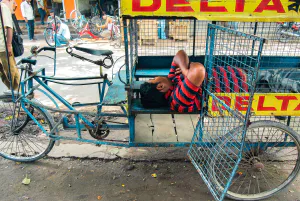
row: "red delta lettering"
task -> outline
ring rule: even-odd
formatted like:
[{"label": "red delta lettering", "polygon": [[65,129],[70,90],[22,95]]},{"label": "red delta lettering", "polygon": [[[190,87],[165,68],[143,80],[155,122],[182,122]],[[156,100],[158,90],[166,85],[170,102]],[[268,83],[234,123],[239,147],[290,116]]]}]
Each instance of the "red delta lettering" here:
[{"label": "red delta lettering", "polygon": [[258,102],[257,111],[276,111],[276,108],[274,107],[266,107],[264,106],[265,96],[260,96]]},{"label": "red delta lettering", "polygon": [[236,0],[236,3],[235,12],[244,12],[245,0]]},{"label": "red delta lettering", "polygon": [[278,100],[282,100],[281,111],[287,111],[288,105],[290,100],[299,100],[294,96],[275,96]]},{"label": "red delta lettering", "polygon": [[141,0],[132,0],[132,11],[140,12],[144,11],[144,12],[148,11],[149,12],[157,11],[161,6],[161,0],[153,0],[153,4],[149,6],[141,6]]},{"label": "red delta lettering", "polygon": [[[280,1],[280,0],[262,0],[260,4],[258,6],[254,11],[255,12],[261,13],[262,12],[265,10],[273,11],[277,11],[277,13],[285,13],[285,11]],[[270,2],[271,1],[273,2],[273,5],[268,5]]]},{"label": "red delta lettering", "polygon": [[[226,96],[217,96],[220,100],[224,101],[224,103],[230,107],[231,105],[231,98]],[[217,103],[217,101],[213,100],[212,111],[219,111],[219,108],[221,108],[216,105],[220,103]],[[220,107],[224,110],[226,110],[226,108],[224,106]]]},{"label": "red delta lettering", "polygon": [[300,111],[300,104],[293,110],[296,111]]},{"label": "red delta lettering", "polygon": [[223,6],[209,6],[208,4],[208,0],[201,0],[200,5],[200,12],[228,12],[226,8]]},{"label": "red delta lettering", "polygon": [[167,0],[166,3],[166,11],[171,12],[193,12],[195,11],[191,8],[193,7],[187,6],[179,6],[177,5],[176,7],[176,4],[182,4],[189,5],[189,3],[184,0]]},{"label": "red delta lettering", "polygon": [[[281,0],[261,0],[261,1],[257,7],[254,11],[254,12],[259,13],[261,13],[266,10],[269,11],[273,11],[279,13],[285,13],[285,11],[281,2]],[[168,12],[195,12],[188,2],[185,0],[166,0],[165,11]],[[154,2],[150,5],[146,6],[141,6],[141,1],[144,1],[142,0],[132,0],[132,11],[135,12],[154,12],[162,8],[162,0],[151,0]],[[218,13],[222,12],[224,13],[228,13],[228,11],[225,6],[210,6],[208,0],[201,0],[200,3],[200,12],[213,12]],[[237,13],[244,12],[245,4],[245,0],[235,0],[235,12]],[[147,0],[148,3],[149,0]]]},{"label": "red delta lettering", "polygon": [[[249,96],[236,96],[235,108],[239,111],[247,111],[249,103]],[[253,108],[250,109],[253,111]]]}]

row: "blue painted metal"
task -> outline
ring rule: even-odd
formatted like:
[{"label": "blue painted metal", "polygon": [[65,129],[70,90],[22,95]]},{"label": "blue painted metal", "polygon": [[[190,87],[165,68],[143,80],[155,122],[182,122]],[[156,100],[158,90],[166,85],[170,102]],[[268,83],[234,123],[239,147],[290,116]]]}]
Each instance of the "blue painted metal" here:
[{"label": "blue painted metal", "polygon": [[32,115],[30,111],[28,111],[28,110],[24,104],[23,100],[22,102],[21,100],[21,105],[24,110],[29,117],[35,122],[42,131],[44,133],[48,136],[49,136],[48,130],[47,132],[42,125],[41,125],[39,121],[37,121],[35,117]]},{"label": "blue painted metal", "polygon": [[55,140],[69,140],[81,142],[97,144],[98,145],[109,145],[123,147],[129,147],[129,145],[127,141],[122,142],[120,141],[105,141],[95,140],[83,139],[83,138],[81,139],[73,137],[69,137],[53,135],[51,135],[49,136]]},{"label": "blue painted metal", "polygon": [[135,139],[135,116],[131,115],[128,117],[129,127],[129,136],[130,134],[129,139],[129,143],[133,143]]},{"label": "blue painted metal", "polygon": [[129,63],[129,54],[128,49],[129,45],[128,44],[128,35],[127,24],[127,20],[125,17],[123,20],[124,35],[125,51],[125,56],[126,72],[126,84],[129,84],[130,80],[130,76]]},{"label": "blue painted metal", "polygon": [[168,68],[155,69],[149,68],[137,69],[135,73],[135,77],[144,78],[154,77],[159,76],[167,76],[170,70],[170,67],[171,61],[168,66],[166,67]]},{"label": "blue painted metal", "polygon": [[[125,90],[125,85],[119,80],[118,76],[114,76],[116,77],[113,80],[113,84],[109,87],[107,92],[103,101],[101,101],[103,105],[118,105],[127,101],[127,94]],[[122,80],[126,79],[126,73],[124,70],[119,72],[121,76],[120,76]]]},{"label": "blue painted metal", "polygon": [[[151,76],[150,77],[156,76],[155,74],[155,70],[159,70],[157,75],[163,76],[167,76],[169,71],[173,56],[139,56],[138,58],[138,62],[136,65],[135,76],[139,77],[146,77],[147,73],[147,71],[149,71]],[[267,69],[286,68],[300,68],[300,57],[286,56],[261,56],[261,62],[260,69],[263,70]],[[205,55],[201,55],[201,56],[190,57],[190,60],[194,62],[199,62],[204,64],[205,62]],[[241,56],[234,55],[230,55],[230,57],[236,60],[241,60]],[[216,56],[216,58],[222,59],[222,56]],[[246,60],[245,64],[249,64],[248,61]],[[162,68],[165,73],[164,72],[163,74],[161,70]],[[142,70],[146,71],[146,72],[141,71],[141,73],[140,70]],[[253,56],[254,59],[257,56]]]},{"label": "blue painted metal", "polygon": [[81,139],[82,138],[81,133],[81,128],[79,120],[79,116],[80,115],[76,114],[73,116],[75,117],[76,127],[76,131],[79,139]]},{"label": "blue painted metal", "polygon": [[121,108],[124,114],[127,116],[127,111],[124,106],[121,106]]},{"label": "blue painted metal", "polygon": [[59,107],[57,103],[54,98],[51,97],[47,92],[43,90],[38,88],[39,89],[35,89],[41,92],[49,98],[53,103],[58,110],[59,108]]},{"label": "blue painted metal", "polygon": [[95,106],[99,104],[99,102],[96,102],[92,103],[73,103],[72,106],[75,107],[91,106]]}]

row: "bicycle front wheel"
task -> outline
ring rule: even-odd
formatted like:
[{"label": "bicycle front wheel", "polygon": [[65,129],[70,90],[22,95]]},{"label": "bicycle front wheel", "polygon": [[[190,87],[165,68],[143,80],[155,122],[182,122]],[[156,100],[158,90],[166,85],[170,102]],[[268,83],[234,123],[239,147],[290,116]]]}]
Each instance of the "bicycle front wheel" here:
[{"label": "bicycle front wheel", "polygon": [[55,46],[55,42],[54,38],[53,29],[51,28],[46,28],[44,32],[44,37],[46,42],[50,47],[54,47]]},{"label": "bicycle front wheel", "polygon": [[[17,103],[7,102],[0,100],[0,156],[10,160],[21,162],[31,162],[39,159],[43,157],[51,151],[55,142],[54,140],[48,137],[36,123],[24,110],[20,105],[20,102]],[[26,104],[25,107],[29,112],[42,126],[45,130],[49,132],[53,127],[53,122],[50,116],[45,112],[39,108],[32,105]]]},{"label": "bicycle front wheel", "polygon": [[[267,198],[273,195],[286,187],[295,179],[300,168],[300,141],[297,133],[282,123],[271,121],[258,121],[253,123],[248,127],[246,135],[245,142],[242,154],[242,158],[236,173],[228,190],[226,196],[232,199],[248,201],[253,200],[259,200]],[[223,167],[228,163],[224,160],[222,164],[218,164],[214,161],[223,161],[219,158],[216,160],[212,160],[211,168],[213,172],[215,184],[220,190],[224,189],[224,183],[222,179],[222,172],[218,171],[218,167]],[[235,143],[220,143],[217,149],[228,150],[225,148]],[[244,130],[240,127],[230,132],[230,135],[235,135]],[[238,153],[231,153],[226,153],[237,157]],[[228,166],[228,171],[232,171],[232,167]],[[222,157],[220,154],[216,157]],[[240,134],[236,136],[241,136]]]}]

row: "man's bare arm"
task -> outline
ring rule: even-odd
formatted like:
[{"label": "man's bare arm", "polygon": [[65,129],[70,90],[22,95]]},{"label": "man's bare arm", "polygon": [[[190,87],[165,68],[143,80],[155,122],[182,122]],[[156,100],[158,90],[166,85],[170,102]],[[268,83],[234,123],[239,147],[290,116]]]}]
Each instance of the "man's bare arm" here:
[{"label": "man's bare arm", "polygon": [[186,51],[181,50],[180,51],[179,50],[175,56],[174,55],[173,61],[176,65],[177,63],[178,68],[176,72],[176,74],[180,74],[181,73],[186,76],[187,76],[188,67],[189,63],[189,59],[186,53],[184,52]]},{"label": "man's bare arm", "polygon": [[9,27],[6,27],[7,31],[7,37],[6,35],[7,39],[7,44],[8,52],[9,56],[12,56],[12,43],[13,29]]}]

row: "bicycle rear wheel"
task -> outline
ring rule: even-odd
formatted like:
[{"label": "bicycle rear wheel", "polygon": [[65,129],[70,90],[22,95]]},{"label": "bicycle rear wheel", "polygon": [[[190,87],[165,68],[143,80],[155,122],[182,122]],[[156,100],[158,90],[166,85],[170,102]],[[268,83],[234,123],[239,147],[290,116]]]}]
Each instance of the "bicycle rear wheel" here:
[{"label": "bicycle rear wheel", "polygon": [[[285,125],[278,122],[270,121],[258,121],[252,123],[247,130],[241,161],[238,167],[237,171],[227,192],[227,197],[237,200],[259,200],[267,198],[273,195],[286,187],[295,179],[300,168],[300,141],[297,133]],[[218,164],[214,161],[222,161],[218,158],[217,160],[212,160],[211,168],[213,172],[215,184],[221,189],[224,189],[222,178],[222,172],[218,171],[218,167],[222,166],[223,167],[230,163],[229,161],[223,161],[222,164]],[[232,145],[236,142],[220,142],[216,149],[226,151],[231,149],[226,147],[234,146]],[[243,130],[241,127],[229,132],[229,135],[235,135]],[[231,153],[229,151],[226,153],[237,157],[237,153]],[[228,166],[228,171],[232,171],[232,167]],[[220,154],[217,157],[222,157]]]},{"label": "bicycle rear wheel", "polygon": [[[55,141],[52,139],[46,136],[38,126],[23,109],[20,105],[20,102],[15,103],[9,102],[5,102],[4,100],[0,100],[0,156],[10,160],[21,162],[29,162],[37,160],[43,157],[50,152],[53,147]],[[46,131],[50,131],[53,127],[53,122],[50,116],[44,111],[32,105],[26,104],[25,107],[43,127]]]}]

